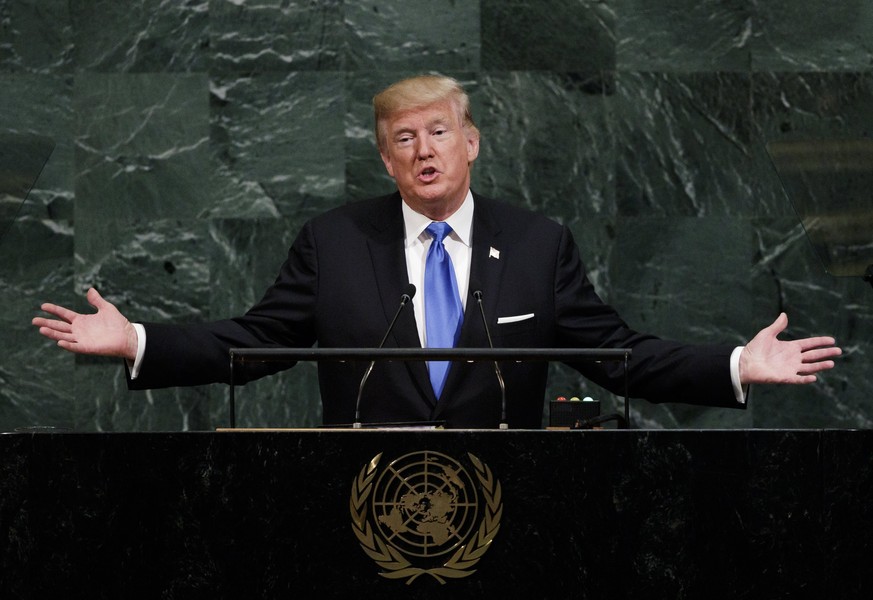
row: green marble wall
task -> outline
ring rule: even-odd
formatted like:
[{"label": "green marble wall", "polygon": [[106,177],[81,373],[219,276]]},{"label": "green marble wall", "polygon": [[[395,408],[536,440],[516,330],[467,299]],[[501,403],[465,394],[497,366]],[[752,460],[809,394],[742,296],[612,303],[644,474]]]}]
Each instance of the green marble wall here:
[{"label": "green marble wall", "polygon": [[[708,410],[680,405],[632,405],[637,424],[647,427],[869,427],[873,422],[873,382],[870,377],[873,290],[859,279],[836,279],[824,273],[764,153],[762,139],[863,136],[873,133],[873,3],[861,0],[833,3],[820,0],[607,0],[350,1],[254,0],[130,1],[0,0],[0,131],[49,135],[57,146],[27,202],[0,241],[0,430],[39,424],[99,431],[210,429],[228,422],[227,390],[222,386],[128,393],[118,361],[71,356],[42,340],[28,323],[43,300],[84,308],[83,291],[93,284],[135,320],[189,321],[237,315],[268,285],[301,223],[330,206],[392,190],[371,139],[370,97],[382,86],[406,75],[435,69],[467,83],[484,137],[475,170],[474,189],[543,211],[572,227],[599,291],[637,328],[684,340],[742,342],[785,309],[793,336],[833,333],[848,352],[836,369],[808,388],[756,388],[749,411]],[[320,420],[314,365],[305,365],[240,391],[238,422],[255,426],[312,425]],[[570,372],[556,367],[549,394],[588,394],[614,401]]]}]

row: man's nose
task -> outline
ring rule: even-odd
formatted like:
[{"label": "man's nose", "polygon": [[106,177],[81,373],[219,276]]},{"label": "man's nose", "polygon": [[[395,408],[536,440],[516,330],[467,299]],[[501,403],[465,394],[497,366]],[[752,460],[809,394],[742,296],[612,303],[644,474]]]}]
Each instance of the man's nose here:
[{"label": "man's nose", "polygon": [[429,141],[426,136],[422,136],[418,138],[418,143],[417,150],[419,159],[424,159],[428,158],[432,156],[432,150]]}]

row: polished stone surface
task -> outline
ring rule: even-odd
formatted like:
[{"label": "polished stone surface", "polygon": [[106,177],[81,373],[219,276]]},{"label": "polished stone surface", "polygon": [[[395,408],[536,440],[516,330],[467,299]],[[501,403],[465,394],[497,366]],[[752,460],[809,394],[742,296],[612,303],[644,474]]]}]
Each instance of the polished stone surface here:
[{"label": "polished stone surface", "polygon": [[[535,597],[588,599],[651,596],[687,599],[806,597],[868,598],[873,590],[873,523],[871,519],[873,434],[868,431],[686,430],[674,431],[401,432],[337,431],[159,434],[9,434],[0,437],[0,593],[5,597],[119,598],[134,592],[141,597],[280,598],[296,597],[429,598]],[[454,491],[480,497],[475,523],[484,523],[490,544],[466,570],[475,572],[440,583],[428,573],[391,579],[379,575],[397,564],[378,566],[356,538],[350,506],[366,506],[366,520],[376,531],[375,503],[383,501],[381,478],[353,486],[374,458],[380,478],[407,455],[422,452],[445,454],[474,475],[470,453],[489,469],[492,478]],[[402,470],[412,489],[422,489],[415,478],[423,464]],[[413,557],[412,565],[428,569],[426,560]],[[450,512],[450,524],[462,513]]]},{"label": "polished stone surface", "polygon": [[[56,147],[30,195],[0,239],[0,343],[0,431],[41,424],[86,431],[209,430],[228,422],[228,391],[220,386],[128,394],[118,362],[65,355],[33,332],[28,322],[44,300],[86,309],[82,293],[93,284],[135,320],[190,321],[236,315],[261,296],[304,220],[333,206],[393,190],[375,149],[369,102],[375,91],[404,76],[425,71],[446,72],[466,84],[484,138],[474,170],[474,190],[537,210],[570,225],[597,288],[633,326],[670,338],[741,343],[785,310],[790,316],[789,336],[834,334],[847,352],[836,369],[805,389],[758,387],[746,412],[633,402],[636,424],[645,428],[831,427],[867,428],[873,425],[873,386],[868,375],[873,335],[872,289],[858,278],[833,278],[819,264],[765,151],[765,142],[868,138],[873,134],[873,4],[859,0],[828,4],[813,0],[672,0],[455,1],[380,0],[372,2],[247,0],[76,2],[57,0],[0,0],[0,132],[49,136]],[[239,394],[238,422],[256,426],[318,425],[320,413],[314,367],[308,364],[248,387]],[[610,409],[621,402],[556,364],[547,395],[595,395]]]}]

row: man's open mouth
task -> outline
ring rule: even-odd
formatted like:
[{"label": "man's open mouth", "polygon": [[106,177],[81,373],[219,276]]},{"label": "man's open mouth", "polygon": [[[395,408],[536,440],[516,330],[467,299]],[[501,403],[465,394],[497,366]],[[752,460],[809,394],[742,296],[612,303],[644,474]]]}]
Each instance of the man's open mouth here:
[{"label": "man's open mouth", "polygon": [[438,174],[438,171],[433,167],[427,167],[421,170],[418,178],[423,181],[428,182],[434,180]]}]

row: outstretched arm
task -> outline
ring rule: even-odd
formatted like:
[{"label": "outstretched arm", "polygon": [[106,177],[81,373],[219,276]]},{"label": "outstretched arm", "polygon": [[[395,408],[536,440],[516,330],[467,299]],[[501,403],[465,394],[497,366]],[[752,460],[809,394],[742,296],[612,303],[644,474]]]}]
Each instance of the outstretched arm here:
[{"label": "outstretched arm", "polygon": [[136,359],[137,345],[137,335],[134,327],[118,310],[113,304],[103,299],[96,289],[90,287],[86,296],[88,302],[98,310],[94,314],[82,314],[54,304],[48,303],[41,305],[41,309],[57,319],[35,317],[32,322],[43,336],[56,341],[59,347],[75,353],[122,357],[131,360]]},{"label": "outstretched arm", "polygon": [[786,329],[788,322],[786,314],[782,313],[772,324],[759,332],[744,348],[740,357],[739,372],[742,385],[764,383],[803,384],[816,382],[815,373],[835,367],[832,358],[841,355],[841,349],[835,346],[835,340],[831,337],[822,336],[789,341],[778,340],[777,336]]}]

